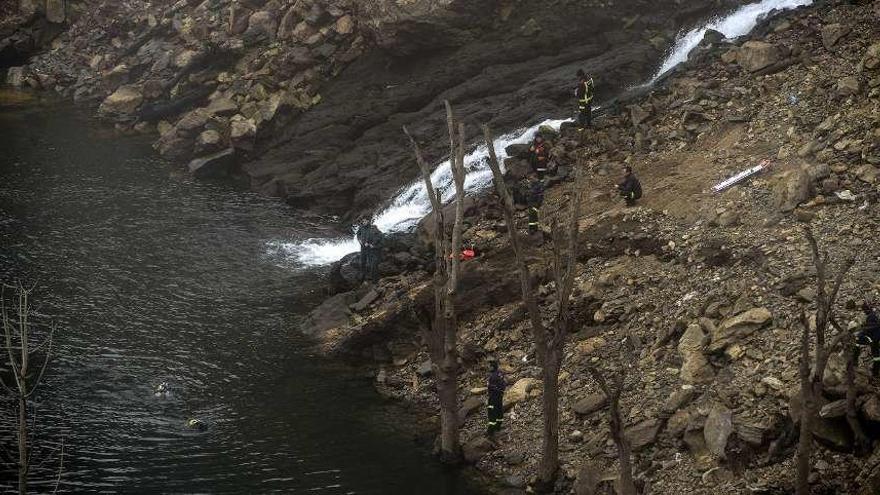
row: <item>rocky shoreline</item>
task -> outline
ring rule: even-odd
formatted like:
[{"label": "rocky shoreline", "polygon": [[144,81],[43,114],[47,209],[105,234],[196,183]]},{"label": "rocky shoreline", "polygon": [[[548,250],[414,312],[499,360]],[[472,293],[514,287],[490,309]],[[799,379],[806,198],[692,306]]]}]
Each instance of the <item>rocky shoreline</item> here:
[{"label": "rocky shoreline", "polygon": [[[154,133],[156,151],[200,176],[243,174],[255,191],[285,199],[292,205],[341,216],[348,221],[376,208],[416,175],[399,128],[405,124],[420,136],[440,135],[445,125],[438,111],[444,98],[456,101],[463,118],[489,122],[498,129],[510,129],[543,116],[571,113],[570,89],[576,68],[584,66],[596,74],[600,95],[644,78],[681,28],[741,2],[731,0],[607,2],[519,2],[511,0],[377,1],[329,0],[71,0],[22,0],[22,16],[10,16],[0,30],[0,47],[15,54],[0,60],[8,84],[50,91],[97,108],[98,114],[125,132]],[[427,152],[433,161],[445,152],[430,139]]]},{"label": "rocky shoreline", "polygon": [[[813,308],[817,297],[808,246],[801,231],[808,224],[836,263],[855,256],[856,266],[841,288],[839,316],[852,330],[862,322],[858,306],[864,297],[880,301],[880,250],[871,239],[880,227],[880,2],[825,1],[765,20],[750,36],[731,43],[711,31],[686,65],[654,89],[601,120],[587,140],[567,127],[553,139],[553,155],[586,176],[586,210],[580,225],[581,245],[574,299],[578,331],[571,338],[560,378],[562,476],[556,488],[557,493],[601,494],[615,479],[616,450],[608,432],[607,401],[585,370],[589,364],[611,371],[629,368],[622,400],[639,483],[654,493],[792,493],[798,410],[799,311]],[[476,243],[482,256],[464,264],[458,300],[462,375],[459,383],[465,459],[518,494],[532,486],[540,445],[540,377],[506,237],[506,229],[494,195],[484,195],[467,205],[465,240]],[[305,327],[326,354],[376,363],[376,387],[385,394],[404,401],[436,408],[431,364],[423,348],[412,306],[430,306],[430,257],[420,233],[389,243],[380,284],[359,287],[353,257],[333,267],[331,298],[313,312]],[[865,457],[854,456],[852,433],[842,415],[844,357],[840,351],[833,356],[825,376],[824,405],[814,433],[819,445],[811,478],[814,493],[874,494],[880,490],[880,448]],[[498,358],[511,386],[505,397],[506,431],[497,447],[484,440],[485,363]],[[880,395],[863,357],[857,376],[859,421],[875,441],[880,437]],[[611,189],[623,164],[633,165],[646,191],[637,208],[624,208]],[[529,254],[537,268],[539,298],[545,306],[553,305],[548,249],[548,236],[531,240]],[[541,218],[549,218],[564,209],[573,183],[564,181],[549,189]],[[711,186],[767,159],[770,170],[716,195]],[[507,165],[514,175],[524,168],[514,157]]]}]

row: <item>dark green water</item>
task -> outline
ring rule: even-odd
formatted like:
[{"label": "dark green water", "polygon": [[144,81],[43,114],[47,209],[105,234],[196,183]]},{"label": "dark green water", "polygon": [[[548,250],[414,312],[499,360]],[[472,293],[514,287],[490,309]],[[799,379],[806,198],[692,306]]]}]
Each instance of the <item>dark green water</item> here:
[{"label": "dark green water", "polygon": [[[308,354],[308,346],[295,332],[295,317],[320,297],[319,271],[297,267],[266,253],[272,240],[321,235],[322,219],[309,219],[279,202],[238,190],[227,184],[198,182],[172,172],[175,167],[157,160],[145,139],[114,135],[65,105],[34,102],[14,104],[0,97],[0,280],[36,282],[39,311],[59,321],[56,356],[38,399],[39,444],[50,449],[63,437],[66,446],[61,491],[67,493],[192,493],[447,494],[480,493],[457,473],[446,472],[398,424],[409,422],[400,409],[378,398],[369,381]],[[35,453],[50,460],[34,472],[35,488],[43,491],[58,464],[49,451]],[[11,402],[0,402],[0,441],[10,442]],[[189,417],[200,417],[211,426],[205,434],[191,434],[182,426]],[[174,388],[170,398],[154,398],[152,388],[166,380]],[[10,488],[11,472],[0,469],[0,491]]]}]

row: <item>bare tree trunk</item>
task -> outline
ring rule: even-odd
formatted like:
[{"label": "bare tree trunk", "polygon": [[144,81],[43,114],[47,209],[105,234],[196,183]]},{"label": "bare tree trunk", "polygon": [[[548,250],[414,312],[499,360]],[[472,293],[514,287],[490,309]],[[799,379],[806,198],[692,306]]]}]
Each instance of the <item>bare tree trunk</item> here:
[{"label": "bare tree trunk", "polygon": [[810,386],[809,369],[810,352],[809,347],[809,324],[806,320],[806,316],[802,315],[802,320],[803,329],[801,343],[801,356],[799,370],[801,385],[801,396],[802,408],[800,422],[800,431],[796,457],[796,463],[797,473],[795,486],[797,495],[809,495],[809,485],[810,461],[812,450],[812,430],[811,425],[813,416],[812,412],[815,408],[810,406],[813,404],[812,391]]},{"label": "bare tree trunk", "polygon": [[516,221],[514,204],[503,178],[500,165],[494,150],[494,144],[488,126],[483,126],[484,138],[489,151],[489,165],[492,171],[494,183],[502,204],[511,246],[514,252],[521,285],[522,297],[531,321],[532,333],[541,367],[544,389],[542,401],[543,422],[542,459],[539,466],[539,490],[552,490],[559,470],[558,447],[558,424],[559,420],[558,405],[558,377],[563,358],[566,340],[571,328],[570,308],[572,289],[575,277],[579,212],[583,197],[582,189],[576,186],[571,204],[567,227],[564,232],[556,221],[553,222],[553,264],[558,306],[552,329],[544,324],[538,300],[532,288],[531,275],[519,237]]},{"label": "bare tree trunk", "polygon": [[555,482],[559,467],[559,439],[558,424],[559,418],[558,407],[559,403],[558,392],[558,377],[561,365],[561,355],[559,347],[553,346],[543,351],[542,366],[543,392],[542,401],[543,424],[542,457],[539,468],[539,480],[549,490]]},{"label": "bare tree trunk", "polygon": [[797,495],[809,495],[809,482],[814,426],[818,416],[819,404],[824,391],[823,382],[824,373],[831,355],[840,344],[844,341],[849,334],[838,327],[838,333],[832,341],[828,343],[826,334],[829,324],[833,319],[834,306],[844,278],[855,262],[855,258],[849,258],[843,262],[830,290],[828,290],[828,267],[830,263],[830,255],[826,252],[822,253],[814,236],[809,227],[804,227],[804,234],[810,249],[817,276],[816,281],[817,292],[815,318],[815,359],[810,370],[810,323],[806,313],[802,312],[800,318],[803,329],[801,340],[801,358],[799,368],[801,387],[802,410],[799,441],[796,456],[796,479],[795,486]]},{"label": "bare tree trunk", "polygon": [[423,158],[419,146],[404,126],[404,132],[410,140],[432,205],[434,226],[433,239],[435,248],[434,299],[434,313],[424,319],[423,334],[436,376],[437,393],[440,404],[441,432],[441,458],[448,462],[456,462],[460,456],[460,448],[457,393],[459,370],[457,347],[457,335],[458,327],[455,306],[455,299],[460,268],[459,256],[462,240],[465,189],[464,148],[465,130],[463,125],[456,125],[451,105],[446,101],[447,119],[450,142],[450,163],[455,189],[455,215],[451,239],[447,239],[441,194],[434,189],[431,179],[431,172]]},{"label": "bare tree trunk", "polygon": [[18,489],[19,495],[23,495],[27,493],[27,480],[29,468],[28,457],[28,449],[27,440],[28,436],[27,425],[27,412],[26,395],[22,394],[19,398],[19,413],[18,436],[19,463],[18,484]]},{"label": "bare tree trunk", "polygon": [[588,370],[605,395],[609,402],[609,425],[612,438],[618,450],[619,466],[619,486],[621,495],[637,495],[632,473],[632,452],[630,442],[626,437],[624,427],[625,423],[620,407],[620,400],[623,390],[625,378],[625,371],[618,371],[615,375],[615,386],[613,391],[609,386],[604,376],[598,368],[589,366]]}]

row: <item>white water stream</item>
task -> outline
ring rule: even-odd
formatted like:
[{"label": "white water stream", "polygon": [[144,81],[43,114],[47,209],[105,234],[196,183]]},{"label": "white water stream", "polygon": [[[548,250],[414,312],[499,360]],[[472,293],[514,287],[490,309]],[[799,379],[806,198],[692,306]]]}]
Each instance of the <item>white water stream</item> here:
[{"label": "white water stream", "polygon": [[[652,84],[670,70],[687,60],[689,53],[700,43],[708,29],[719,31],[729,39],[740,37],[750,32],[764,15],[773,10],[787,10],[811,4],[814,0],[762,0],[761,2],[743,6],[724,17],[718,17],[695,29],[681,34],[655,75],[647,84]],[[422,180],[418,179],[398,193],[389,205],[374,216],[374,222],[382,232],[399,232],[411,230],[430,210],[430,203]],[[336,239],[310,239],[300,242],[272,241],[268,244],[269,251],[293,258],[299,263],[306,266],[325,265],[336,261],[348,254],[359,251],[358,243],[353,236]],[[487,145],[481,144],[466,156],[465,162],[468,172],[465,185],[469,193],[480,192],[491,184],[491,173],[486,162],[488,155]],[[558,129],[562,123],[571,119],[550,119],[528,128],[514,131],[495,140],[494,146],[500,162],[508,157],[504,149],[511,144],[528,143],[540,126],[549,126]],[[445,200],[450,200],[454,192],[449,161],[439,164],[432,175],[432,182],[444,195]]]}]

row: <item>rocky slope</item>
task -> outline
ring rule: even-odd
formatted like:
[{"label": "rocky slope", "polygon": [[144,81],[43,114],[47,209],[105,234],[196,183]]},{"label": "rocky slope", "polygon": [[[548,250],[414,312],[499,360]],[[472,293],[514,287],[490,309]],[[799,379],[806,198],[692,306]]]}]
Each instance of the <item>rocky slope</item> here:
[{"label": "rocky slope", "polygon": [[[835,263],[854,256],[857,264],[842,286],[838,317],[854,328],[861,321],[858,306],[864,297],[879,300],[880,247],[873,240],[880,226],[878,191],[880,156],[880,2],[827,1],[766,21],[749,38],[730,43],[710,33],[687,65],[644,96],[608,116],[583,140],[568,128],[553,143],[560,164],[579,170],[583,182],[564,182],[551,188],[541,214],[546,220],[564,210],[572,187],[586,187],[587,209],[580,223],[580,250],[574,305],[578,331],[572,336],[561,375],[561,445],[564,475],[557,488],[560,493],[591,494],[614,479],[616,452],[608,431],[607,402],[584,368],[589,362],[611,373],[628,370],[622,402],[640,483],[655,493],[792,493],[798,377],[799,311],[815,307],[814,273],[802,229],[809,224]],[[459,386],[466,459],[518,492],[532,483],[539,455],[541,382],[503,225],[495,199],[490,194],[469,204],[465,238],[477,244],[482,256],[465,264],[459,297],[463,372]],[[388,276],[374,287],[352,285],[355,274],[350,258],[333,270],[335,296],[315,311],[304,325],[328,354],[372,359],[378,364],[377,387],[391,396],[436,407],[430,368],[411,309],[413,305],[430,305],[429,254],[416,238],[392,241],[382,268]],[[811,480],[815,493],[873,494],[880,490],[880,448],[864,459],[852,455],[852,434],[841,414],[843,354],[835,353],[825,377],[827,403],[816,432],[818,446]],[[483,440],[486,359],[498,358],[508,378],[506,431],[497,449]],[[880,439],[880,394],[863,358],[858,376],[860,421],[875,440]],[[540,235],[528,244],[538,281],[538,293],[549,319],[554,300],[549,264],[549,238]],[[624,208],[611,190],[623,164],[632,164],[642,181],[646,195],[637,208]],[[771,169],[718,195],[709,192],[712,185],[767,158]]]},{"label": "rocky slope", "polygon": [[[99,106],[98,113],[123,129],[157,133],[156,149],[166,157],[188,165],[196,175],[222,174],[241,169],[256,190],[288,199],[292,204],[352,216],[376,207],[415,175],[399,127],[405,123],[421,136],[438,135],[445,126],[437,111],[444,97],[455,100],[462,115],[506,130],[544,116],[570,113],[573,73],[582,65],[596,74],[600,94],[609,95],[625,84],[645,77],[680,27],[740,2],[736,0],[580,1],[447,0],[443,1],[263,0],[78,0],[66,2],[29,0],[21,3],[32,14],[0,38],[22,40],[17,56],[5,59],[8,83],[55,91],[74,100]],[[21,65],[21,57],[44,48],[42,52]],[[432,159],[442,155],[441,147],[428,149]],[[48,19],[51,29],[32,29]],[[55,38],[58,25],[65,30]]]}]

